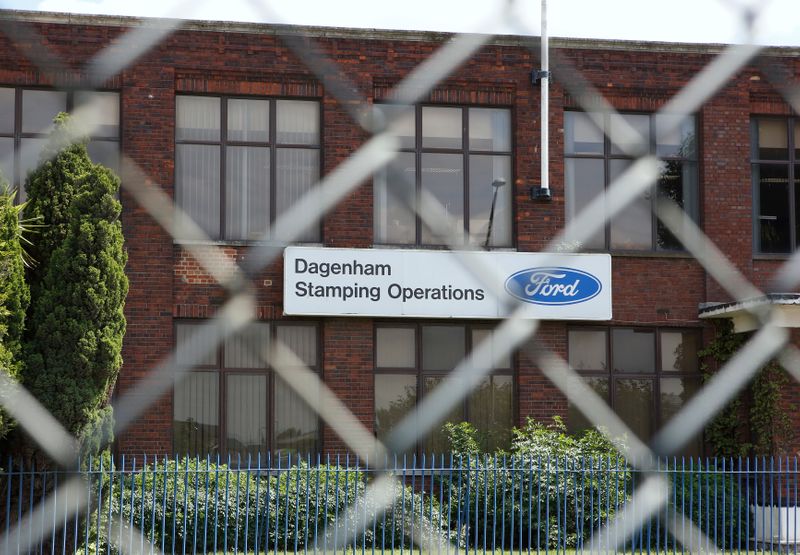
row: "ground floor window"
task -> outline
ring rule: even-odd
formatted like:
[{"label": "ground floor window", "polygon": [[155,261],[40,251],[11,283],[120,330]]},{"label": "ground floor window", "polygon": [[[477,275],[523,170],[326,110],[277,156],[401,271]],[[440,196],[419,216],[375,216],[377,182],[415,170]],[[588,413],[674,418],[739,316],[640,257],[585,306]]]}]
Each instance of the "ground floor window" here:
[{"label": "ground floor window", "polygon": [[[267,365],[264,355],[272,342],[278,340],[293,350],[300,360],[312,370],[318,371],[318,327],[314,324],[256,322],[242,332],[227,339],[175,386],[173,408],[173,447],[177,454],[204,455],[211,453],[254,455],[271,451],[293,452],[304,454],[317,451],[319,444],[319,427],[317,414]],[[175,325],[177,347],[187,343],[202,322],[184,322]]]},{"label": "ground floor window", "polygon": [[[598,394],[606,400],[622,419],[640,438],[647,440],[671,418],[700,387],[701,379],[697,354],[701,340],[700,330],[665,328],[626,328],[622,327],[604,328],[575,327],[568,330],[568,362]],[[591,426],[576,406],[570,404],[568,422],[571,430],[576,431]],[[686,454],[701,455],[701,441],[698,437],[686,450]]]},{"label": "ground floor window", "polygon": [[[377,324],[375,330],[375,431],[380,440],[385,438],[395,425],[416,405],[417,401],[437,386],[473,348],[485,340],[490,340],[491,328],[487,325],[432,324]],[[511,357],[502,357],[493,370],[471,394],[451,412],[446,420],[456,423],[463,421],[470,421],[477,428],[484,450],[489,451],[509,447],[513,420],[513,378]],[[443,453],[449,450],[445,437],[437,427],[419,446],[420,451],[427,453]]]}]

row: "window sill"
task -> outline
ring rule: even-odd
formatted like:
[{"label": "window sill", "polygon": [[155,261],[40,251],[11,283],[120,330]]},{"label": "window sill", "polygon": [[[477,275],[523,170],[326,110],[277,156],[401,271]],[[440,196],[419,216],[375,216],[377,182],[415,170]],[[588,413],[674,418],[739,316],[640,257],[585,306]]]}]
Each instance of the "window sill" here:
[{"label": "window sill", "polygon": [[173,244],[178,246],[185,245],[197,245],[227,247],[256,247],[263,246],[280,247],[300,245],[305,246],[322,247],[325,245],[321,242],[295,242],[287,244],[283,242],[257,241],[233,240],[183,240],[173,239]]},{"label": "window sill", "polygon": [[643,258],[666,259],[695,259],[688,251],[616,251],[610,250],[606,251],[594,250],[587,250],[585,251],[578,251],[582,253],[599,253],[610,254],[612,258],[616,257],[621,258]]},{"label": "window sill", "polygon": [[[381,249],[388,250],[409,250],[432,251],[451,251],[450,247],[443,245],[393,244],[383,244],[373,243],[372,248],[377,250]],[[491,247],[490,249],[486,250],[481,247],[477,247],[473,249],[463,249],[463,252],[518,252],[518,248],[511,246],[506,247]]]},{"label": "window sill", "polygon": [[791,258],[793,254],[787,253],[754,253],[752,258],[755,260],[764,260],[785,261]]}]

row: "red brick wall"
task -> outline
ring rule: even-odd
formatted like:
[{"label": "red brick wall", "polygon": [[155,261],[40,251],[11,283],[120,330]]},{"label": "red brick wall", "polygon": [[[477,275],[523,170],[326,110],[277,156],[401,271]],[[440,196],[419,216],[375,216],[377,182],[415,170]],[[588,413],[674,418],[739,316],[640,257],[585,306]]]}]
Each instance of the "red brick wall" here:
[{"label": "red brick wall", "polygon": [[[107,83],[122,94],[122,147],[153,183],[172,196],[174,164],[174,97],[177,92],[310,97],[322,101],[322,171],[326,175],[353,154],[367,137],[324,85],[275,34],[251,25],[243,32],[218,32],[209,28],[176,32]],[[515,239],[519,251],[541,250],[564,224],[563,109],[579,107],[565,80],[554,79],[551,91],[550,141],[552,202],[538,203],[530,200],[529,188],[539,182],[539,88],[530,82],[530,70],[538,66],[537,57],[521,45],[487,45],[426,97],[429,102],[507,106],[513,110]],[[128,328],[124,349],[125,365],[117,385],[117,395],[126,393],[173,349],[172,318],[207,318],[226,300],[226,292],[212,282],[196,260],[166,234],[128,193],[123,193],[123,220],[129,258],[130,292],[126,308]],[[781,261],[752,259],[752,197],[749,163],[749,119],[753,113],[788,113],[788,109],[755,69],[747,69],[699,110],[701,226],[740,271],[763,287]],[[614,324],[697,326],[697,303],[727,299],[727,294],[689,257],[650,254],[642,256],[616,256],[613,262]],[[565,58],[617,109],[651,111],[659,109],[714,57],[698,48],[681,51],[651,51],[598,44],[598,48],[551,48]],[[336,64],[330,78],[344,77],[358,94],[370,101],[385,99],[391,88],[434,51],[445,37],[426,33],[411,41],[388,33],[382,38],[316,38],[317,55]],[[369,429],[373,419],[373,329],[371,319],[324,319],[322,329],[323,374],[326,382]],[[323,244],[340,247],[369,247],[372,243],[372,192],[369,180],[350,194],[324,219]],[[119,36],[122,28],[35,23],[43,45],[59,54],[69,68],[82,68],[92,56]],[[517,421],[529,415],[542,419],[567,413],[564,398],[525,354],[518,355]],[[118,441],[118,450],[129,453],[165,453],[171,450],[171,398],[167,395]],[[0,85],[46,86],[54,82],[24,57],[29,45],[17,47],[0,35]],[[256,277],[257,316],[265,320],[282,318],[282,262],[278,260]],[[540,339],[558,354],[566,354],[566,324],[548,321],[539,330]],[[228,244],[214,262],[219,268],[248,256],[245,247]],[[324,449],[332,453],[346,447],[329,428],[323,432]],[[79,70],[58,73],[57,78],[79,86],[87,77]],[[797,70],[798,59],[783,59]]]}]

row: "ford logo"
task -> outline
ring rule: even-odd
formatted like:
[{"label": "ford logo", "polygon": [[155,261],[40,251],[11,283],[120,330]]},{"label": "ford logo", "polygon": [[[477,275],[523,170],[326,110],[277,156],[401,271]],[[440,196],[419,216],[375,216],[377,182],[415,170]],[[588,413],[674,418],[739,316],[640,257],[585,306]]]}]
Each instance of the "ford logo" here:
[{"label": "ford logo", "polygon": [[525,302],[543,305],[566,305],[579,303],[587,301],[598,295],[602,289],[601,281],[591,274],[581,270],[561,267],[543,267],[523,270],[512,274],[505,282],[505,290],[514,297]]}]

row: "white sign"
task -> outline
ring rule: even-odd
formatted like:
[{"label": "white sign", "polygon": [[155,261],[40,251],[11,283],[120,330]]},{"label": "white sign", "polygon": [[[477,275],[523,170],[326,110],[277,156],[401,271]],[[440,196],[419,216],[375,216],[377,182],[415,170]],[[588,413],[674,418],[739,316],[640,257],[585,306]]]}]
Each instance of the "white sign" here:
[{"label": "white sign", "polygon": [[611,257],[607,254],[525,253],[507,252],[462,252],[490,271],[490,286],[476,278],[452,253],[445,251],[374,249],[348,249],[305,247],[287,247],[284,253],[284,312],[290,315],[416,317],[502,319],[521,306],[525,317],[552,320],[611,320]]}]

